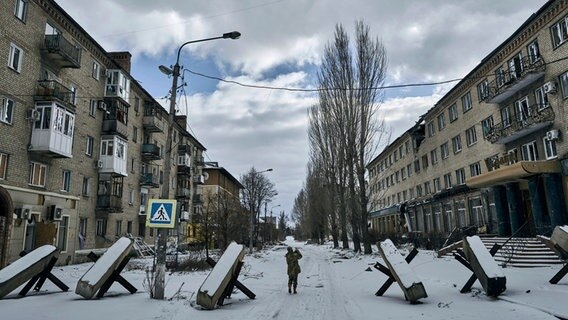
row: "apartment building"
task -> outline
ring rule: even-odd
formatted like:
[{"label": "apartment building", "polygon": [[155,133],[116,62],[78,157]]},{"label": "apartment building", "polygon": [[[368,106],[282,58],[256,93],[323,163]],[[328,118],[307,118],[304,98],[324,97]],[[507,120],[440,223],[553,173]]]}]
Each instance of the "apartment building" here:
[{"label": "apartment building", "polygon": [[194,198],[195,201],[199,201],[201,205],[201,210],[200,215],[195,215],[190,221],[187,227],[189,243],[203,243],[205,240],[205,221],[208,222],[207,230],[209,242],[209,247],[214,247],[216,243],[219,247],[224,248],[233,240],[243,240],[235,236],[247,234],[248,220],[249,215],[243,211],[240,201],[240,192],[244,187],[229,171],[215,163],[209,163],[209,166],[205,166],[202,170],[203,183],[197,190],[198,194]]},{"label": "apartment building", "polygon": [[[162,184],[170,183],[170,198],[178,198],[184,211],[193,207],[192,201],[179,192],[180,187],[196,189],[195,176],[201,176],[202,154],[206,149],[186,129],[186,117],[177,115],[173,139],[176,148],[165,150],[167,130],[167,112],[130,74],[130,52],[106,52],[80,25],[52,0],[11,0],[0,3],[0,53],[7,63],[0,71],[0,187],[7,189],[16,212],[0,218],[1,239],[9,239],[0,248],[7,247],[0,254],[9,262],[14,261],[22,250],[29,250],[44,244],[55,244],[61,251],[59,263],[69,263],[77,260],[81,250],[110,246],[118,237],[130,234],[153,244],[155,232],[145,228],[147,200],[159,197]],[[162,181],[164,156],[172,156],[172,181]],[[177,176],[178,168],[192,167],[187,178]]]},{"label": "apartment building", "polygon": [[568,1],[549,1],[532,15],[507,39],[487,56],[429,110],[419,118],[416,125],[410,128],[368,164],[370,184],[370,206],[372,229],[383,235],[393,235],[411,232],[427,236],[434,234],[446,237],[454,231],[522,236],[549,235],[554,227],[568,222],[566,202],[568,176],[568,145],[565,110],[568,96]]}]

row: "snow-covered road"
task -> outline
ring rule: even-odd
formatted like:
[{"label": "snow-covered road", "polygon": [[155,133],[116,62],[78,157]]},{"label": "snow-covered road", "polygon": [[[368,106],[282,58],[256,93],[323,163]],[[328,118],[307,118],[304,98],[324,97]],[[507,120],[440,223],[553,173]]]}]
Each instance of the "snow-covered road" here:
[{"label": "snow-covered road", "polygon": [[[285,255],[286,245],[276,246],[246,257],[240,280],[258,296],[253,301],[238,291],[226,301],[226,305],[214,310],[206,311],[195,305],[195,294],[208,272],[175,273],[167,275],[166,297],[171,298],[165,301],[150,300],[143,287],[144,272],[140,268],[124,272],[123,276],[140,290],[133,296],[118,284],[113,285],[104,299],[86,300],[74,293],[77,281],[91,264],[57,267],[53,272],[72,289],[68,292],[61,292],[48,281],[40,293],[33,292],[25,298],[18,298],[16,290],[0,301],[0,319],[70,319],[93,320],[130,319],[215,320],[254,319],[332,320],[395,319],[496,319],[500,320],[519,319],[558,319],[549,313],[568,316],[568,279],[564,279],[556,286],[547,283],[560,267],[525,269],[508,268],[503,270],[507,278],[507,290],[499,300],[487,298],[477,282],[470,294],[460,294],[459,290],[471,273],[457,262],[449,258],[437,259],[432,252],[421,251],[410,265],[425,286],[428,296],[416,305],[409,304],[397,284],[393,284],[383,297],[373,295],[387,278],[383,274],[372,268],[373,263],[382,259],[377,255],[357,256],[346,250],[335,250],[327,246],[304,245],[290,240],[287,244],[299,248],[304,257],[300,260],[302,271],[299,277],[298,294],[288,294]],[[142,264],[150,262],[136,259],[133,263]]]}]

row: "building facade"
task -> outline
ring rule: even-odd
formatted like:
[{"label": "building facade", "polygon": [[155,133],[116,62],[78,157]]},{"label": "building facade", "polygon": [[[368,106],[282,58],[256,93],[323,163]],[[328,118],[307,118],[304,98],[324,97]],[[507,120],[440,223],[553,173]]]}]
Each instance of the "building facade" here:
[{"label": "building facade", "polygon": [[[59,263],[75,262],[79,250],[110,246],[118,237],[126,235],[138,236],[153,244],[156,232],[145,227],[147,200],[158,197],[163,183],[170,183],[170,198],[177,198],[183,210],[193,210],[192,191],[186,192],[181,189],[196,189],[195,177],[201,175],[203,146],[186,130],[186,118],[177,115],[173,139],[175,147],[172,151],[164,149],[167,131],[167,112],[130,74],[130,54],[126,52],[107,52],[75,21],[52,0],[11,0],[0,3],[0,53],[7,63],[0,71],[0,186],[8,191],[15,207],[11,224],[0,229],[9,231],[7,249],[0,253],[9,262],[14,261],[22,250],[31,250],[43,244],[55,244],[61,251]],[[172,173],[172,181],[162,181],[164,156],[172,156]],[[8,218],[0,221],[7,224]]]},{"label": "building facade", "polygon": [[409,129],[369,163],[371,225],[374,231],[383,235],[393,235],[411,232],[429,237],[434,234],[446,239],[451,234],[476,233],[490,233],[505,236],[533,236],[537,234],[549,235],[554,227],[568,222],[566,202],[568,176],[568,140],[566,136],[566,109],[568,94],[568,32],[568,1],[549,1],[527,20],[506,40],[486,57],[417,121],[416,125]]}]

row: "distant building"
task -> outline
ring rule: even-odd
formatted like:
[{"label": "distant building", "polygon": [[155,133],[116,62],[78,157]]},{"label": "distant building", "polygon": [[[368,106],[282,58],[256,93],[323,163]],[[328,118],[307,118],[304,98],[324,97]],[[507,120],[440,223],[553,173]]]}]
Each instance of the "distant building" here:
[{"label": "distant building", "polygon": [[14,203],[15,211],[10,219],[0,219],[0,230],[8,235],[7,250],[2,250],[5,244],[0,243],[0,257],[8,257],[8,262],[14,261],[22,250],[31,250],[43,244],[55,244],[61,251],[59,264],[77,261],[79,250],[110,246],[118,237],[126,235],[140,237],[153,244],[156,232],[145,227],[147,199],[159,197],[161,185],[170,183],[170,198],[177,198],[183,210],[193,211],[194,203],[191,199],[201,174],[204,147],[186,129],[186,118],[177,115],[173,139],[174,144],[171,181],[162,181],[164,157],[171,151],[165,149],[167,126],[167,112],[130,74],[130,52],[107,52],[53,0],[15,0],[0,3],[0,29],[2,33],[0,52],[7,64],[0,72],[0,186],[7,189]]},{"label": "distant building", "polygon": [[381,236],[408,233],[426,238],[435,235],[445,239],[453,232],[459,235],[466,233],[490,233],[505,236],[533,236],[537,234],[549,235],[554,227],[568,222],[566,197],[568,189],[568,142],[566,129],[568,88],[568,1],[549,1],[529,18],[510,37],[487,56],[411,127],[368,164],[370,183],[370,211],[372,229]]}]

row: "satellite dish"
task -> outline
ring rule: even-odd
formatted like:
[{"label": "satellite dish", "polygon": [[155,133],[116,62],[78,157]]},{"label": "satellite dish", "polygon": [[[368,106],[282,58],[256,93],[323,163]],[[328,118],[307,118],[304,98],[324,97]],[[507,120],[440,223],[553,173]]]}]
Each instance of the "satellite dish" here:
[{"label": "satellite dish", "polygon": [[207,181],[209,177],[209,174],[207,172],[203,172],[203,177],[204,181]]}]

